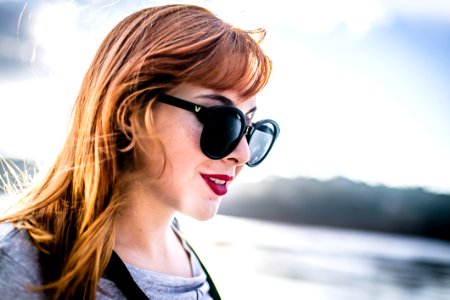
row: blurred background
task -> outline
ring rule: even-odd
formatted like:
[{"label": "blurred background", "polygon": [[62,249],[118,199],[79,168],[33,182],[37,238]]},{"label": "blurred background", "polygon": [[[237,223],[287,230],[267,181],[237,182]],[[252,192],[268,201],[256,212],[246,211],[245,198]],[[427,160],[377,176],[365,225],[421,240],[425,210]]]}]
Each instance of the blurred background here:
[{"label": "blurred background", "polygon": [[[264,27],[268,33],[262,45],[273,61],[274,69],[271,82],[259,96],[257,118],[274,118],[281,125],[281,135],[269,158],[258,168],[246,169],[230,193],[224,198],[217,218],[203,223],[180,217],[184,230],[207,265],[226,299],[448,299],[450,292],[450,117],[450,2],[445,0],[332,0],[263,2],[254,0],[206,1],[176,1],[204,6],[232,24],[249,29]],[[100,42],[111,28],[125,16],[142,7],[172,3],[168,1],[57,0],[0,0],[0,170],[4,181],[14,181],[11,171],[15,168],[34,170],[36,166],[45,169],[59,151],[70,123],[68,117],[83,76]]]}]

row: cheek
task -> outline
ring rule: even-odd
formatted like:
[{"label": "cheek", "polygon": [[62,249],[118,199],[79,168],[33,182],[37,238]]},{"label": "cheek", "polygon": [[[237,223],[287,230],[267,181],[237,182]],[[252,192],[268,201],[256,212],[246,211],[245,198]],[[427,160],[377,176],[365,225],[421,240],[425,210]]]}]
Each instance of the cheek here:
[{"label": "cheek", "polygon": [[[174,108],[167,105],[159,107],[155,115],[155,132],[162,144],[167,162],[167,167],[172,169],[172,172],[177,172],[181,169],[192,166],[202,158],[202,153],[200,147],[200,138],[203,125],[196,119],[195,115],[191,113],[178,108]],[[179,176],[183,174],[176,174]]]},{"label": "cheek", "polygon": [[162,140],[166,153],[168,162],[177,167],[181,167],[183,165],[189,165],[196,161],[197,157],[202,157],[202,153],[200,147],[200,142],[201,128],[196,124],[192,124],[192,122],[185,122],[184,124],[180,123],[173,127],[164,134],[164,138]]}]

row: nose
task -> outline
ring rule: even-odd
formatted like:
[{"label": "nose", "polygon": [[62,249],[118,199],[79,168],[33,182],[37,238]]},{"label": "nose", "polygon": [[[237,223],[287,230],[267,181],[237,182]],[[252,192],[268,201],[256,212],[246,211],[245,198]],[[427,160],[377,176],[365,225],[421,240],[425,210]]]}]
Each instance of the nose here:
[{"label": "nose", "polygon": [[250,159],[250,151],[248,143],[246,137],[244,136],[239,143],[235,149],[227,156],[224,158],[228,161],[231,161],[237,165],[243,165],[249,161]]}]

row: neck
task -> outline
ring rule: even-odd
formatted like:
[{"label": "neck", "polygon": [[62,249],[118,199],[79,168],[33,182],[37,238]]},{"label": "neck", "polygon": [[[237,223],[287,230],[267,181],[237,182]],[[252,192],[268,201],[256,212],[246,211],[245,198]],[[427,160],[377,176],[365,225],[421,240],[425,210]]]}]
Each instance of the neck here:
[{"label": "neck", "polygon": [[177,236],[171,227],[175,211],[156,198],[149,192],[142,188],[133,187],[126,193],[127,197],[123,200],[126,204],[124,208],[118,214],[115,221],[115,242],[114,249],[119,256],[126,262],[142,268],[164,273],[179,275],[187,277],[191,276],[190,268],[186,268],[186,264],[183,264],[184,268],[180,270],[180,261],[189,261],[188,257]]},{"label": "neck", "polygon": [[149,250],[158,246],[162,246],[167,238],[171,230],[170,226],[175,212],[158,201],[155,201],[155,196],[152,195],[142,187],[133,186],[124,194],[128,195],[123,200],[126,204],[117,216],[115,221],[116,245],[119,249],[124,247],[136,249]]}]

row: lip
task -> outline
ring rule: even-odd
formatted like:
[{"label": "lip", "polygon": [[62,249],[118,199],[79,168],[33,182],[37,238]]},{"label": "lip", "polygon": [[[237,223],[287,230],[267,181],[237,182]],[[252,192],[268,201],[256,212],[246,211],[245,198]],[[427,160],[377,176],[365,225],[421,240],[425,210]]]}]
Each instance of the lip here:
[{"label": "lip", "polygon": [[[201,174],[202,178],[204,179],[206,183],[215,194],[219,196],[222,196],[226,194],[228,190],[227,187],[227,183],[231,181],[233,178],[233,176],[231,176],[224,174]],[[225,181],[225,183],[223,184],[218,184],[210,180],[212,179],[216,179]]]}]

